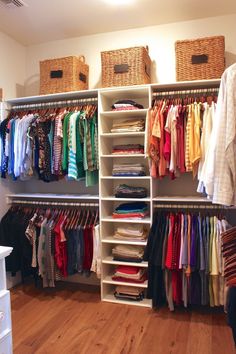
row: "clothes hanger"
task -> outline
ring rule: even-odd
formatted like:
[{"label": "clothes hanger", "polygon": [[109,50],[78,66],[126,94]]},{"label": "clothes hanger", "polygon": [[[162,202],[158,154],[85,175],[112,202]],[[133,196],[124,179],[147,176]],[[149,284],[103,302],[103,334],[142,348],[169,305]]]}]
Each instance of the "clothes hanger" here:
[{"label": "clothes hanger", "polygon": [[81,209],[80,209],[76,210],[76,212],[73,221],[72,219],[72,224],[71,228],[73,229],[77,229],[78,227],[81,214]]},{"label": "clothes hanger", "polygon": [[95,226],[97,224],[98,216],[99,218],[99,213],[98,208],[96,208],[96,212],[94,221],[93,225]]},{"label": "clothes hanger", "polygon": [[74,208],[69,215],[68,218],[69,216],[69,220],[67,225],[67,229],[72,229],[72,227],[71,227],[74,216],[76,212],[76,211]]},{"label": "clothes hanger", "polygon": [[88,208],[86,217],[84,227],[89,226],[88,222],[89,214],[90,216],[90,211]]}]

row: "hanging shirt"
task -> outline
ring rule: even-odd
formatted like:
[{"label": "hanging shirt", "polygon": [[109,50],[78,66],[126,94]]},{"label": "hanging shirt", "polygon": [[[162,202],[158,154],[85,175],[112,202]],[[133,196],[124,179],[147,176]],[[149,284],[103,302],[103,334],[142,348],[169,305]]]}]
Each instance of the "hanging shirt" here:
[{"label": "hanging shirt", "polygon": [[208,157],[211,138],[212,129],[214,120],[214,114],[216,106],[216,105],[213,101],[210,107],[206,101],[202,104],[204,105],[203,122],[202,132],[201,139],[201,158],[198,169],[198,176],[199,182],[197,190],[200,193],[204,193],[205,189],[206,172],[207,166]]},{"label": "hanging shirt", "polygon": [[236,133],[236,64],[233,64],[225,71],[221,79],[220,92],[217,105],[216,118],[215,118],[218,122],[216,128],[216,139],[217,143],[215,146],[215,151],[213,159],[214,163],[214,169],[212,192],[212,199],[214,203],[226,205],[236,205],[236,163],[235,159],[236,149],[235,141]]},{"label": "hanging shirt", "polygon": [[68,178],[71,179],[77,179],[78,177],[78,173],[76,159],[76,121],[77,117],[79,114],[77,111],[70,116],[69,123],[69,131],[68,146],[69,150],[68,167]]},{"label": "hanging shirt", "polygon": [[187,109],[188,109],[187,123],[186,128],[186,133],[185,152],[185,162],[186,172],[188,172],[192,171],[192,167],[190,155],[190,152],[192,144],[192,126],[193,126],[192,122],[193,118],[192,105],[188,105]]},{"label": "hanging shirt", "polygon": [[178,106],[174,106],[172,105],[168,113],[166,123],[165,128],[171,135],[171,150],[170,163],[169,168],[170,172],[176,173],[177,171],[177,133],[176,128],[178,113]]},{"label": "hanging shirt", "polygon": [[193,178],[194,176],[194,179],[197,174],[198,165],[201,157],[200,140],[201,119],[200,115],[201,103],[197,103],[195,102],[193,107],[194,115],[194,136],[193,141],[192,162],[191,160],[193,171]]},{"label": "hanging shirt", "polygon": [[73,112],[69,112],[64,118],[63,123],[63,142],[62,159],[62,170],[66,172],[68,168],[68,137],[70,116],[74,113]]},{"label": "hanging shirt", "polygon": [[160,107],[160,109],[158,110],[160,126],[160,152],[159,171],[159,176],[162,177],[166,175],[166,171],[167,165],[166,160],[164,156],[164,152],[165,136],[165,120],[164,111],[166,107],[166,106],[165,102],[161,102]]}]

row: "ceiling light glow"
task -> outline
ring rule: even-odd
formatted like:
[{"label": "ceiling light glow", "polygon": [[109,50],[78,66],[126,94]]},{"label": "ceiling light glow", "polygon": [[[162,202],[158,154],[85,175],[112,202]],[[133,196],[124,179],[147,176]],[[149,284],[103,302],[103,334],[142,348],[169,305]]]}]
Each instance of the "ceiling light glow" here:
[{"label": "ceiling light glow", "polygon": [[102,0],[104,1],[108,4],[117,6],[128,5],[132,4],[136,1],[134,0]]}]

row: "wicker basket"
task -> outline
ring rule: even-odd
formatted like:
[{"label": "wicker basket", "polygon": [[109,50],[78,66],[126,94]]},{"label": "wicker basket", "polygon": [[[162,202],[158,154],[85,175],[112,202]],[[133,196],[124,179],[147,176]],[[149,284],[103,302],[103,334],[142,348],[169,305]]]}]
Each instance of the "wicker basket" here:
[{"label": "wicker basket", "polygon": [[175,43],[176,61],[176,77],[177,81],[199,80],[204,79],[211,79],[220,78],[225,68],[225,61],[224,57],[225,51],[225,45],[224,36],[216,36],[210,37],[201,38],[194,40],[188,40],[178,41]]},{"label": "wicker basket", "polygon": [[85,60],[84,56],[77,57],[75,56],[70,56],[62,58],[52,59],[45,60],[40,62],[40,94],[45,94],[65,92],[81,90],[85,90],[88,89],[88,78],[89,68],[87,64],[85,64]]},{"label": "wicker basket", "polygon": [[119,86],[135,85],[142,84],[146,84],[151,82],[150,74],[151,68],[151,62],[150,58],[148,54],[148,49],[144,47],[133,47],[130,48],[108,51],[101,52],[102,70],[102,87]]}]

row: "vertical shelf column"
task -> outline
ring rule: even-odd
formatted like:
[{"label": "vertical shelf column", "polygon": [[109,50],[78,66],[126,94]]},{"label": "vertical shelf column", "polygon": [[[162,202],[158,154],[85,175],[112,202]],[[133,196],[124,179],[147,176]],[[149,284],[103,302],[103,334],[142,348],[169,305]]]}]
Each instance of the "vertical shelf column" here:
[{"label": "vertical shelf column", "polygon": [[[151,302],[145,298],[141,301],[123,300],[117,299],[114,295],[117,285],[123,285],[135,288],[147,289],[147,281],[140,283],[112,280],[116,267],[120,265],[126,266],[137,267],[140,269],[147,269],[147,262],[118,261],[113,259],[112,250],[116,245],[129,245],[133,247],[145,247],[147,240],[130,240],[113,238],[118,227],[126,228],[130,226],[141,225],[149,231],[152,219],[152,183],[149,173],[148,161],[145,157],[144,153],[125,153],[113,154],[113,146],[118,145],[137,144],[144,145],[145,139],[145,131],[112,131],[112,127],[114,123],[121,123],[128,120],[133,121],[140,119],[146,121],[147,110],[150,105],[150,87],[146,85],[144,86],[115,88],[99,90],[99,126],[100,176],[99,185],[100,207],[100,224],[102,255],[101,299],[104,301],[127,304],[137,305],[147,307],[151,307]],[[132,203],[136,201],[142,201],[146,203],[148,207],[149,213],[147,217],[139,219],[128,218],[114,219],[113,214],[116,207],[124,203]],[[112,172],[114,164],[130,164],[128,163],[142,164],[145,168],[146,176],[113,176]],[[121,184],[125,184],[135,187],[145,187],[147,191],[147,197],[142,199],[132,198],[115,198],[115,188]],[[142,105],[143,109],[128,110],[116,111],[112,110],[112,106],[116,101],[126,99],[132,100]]]}]

